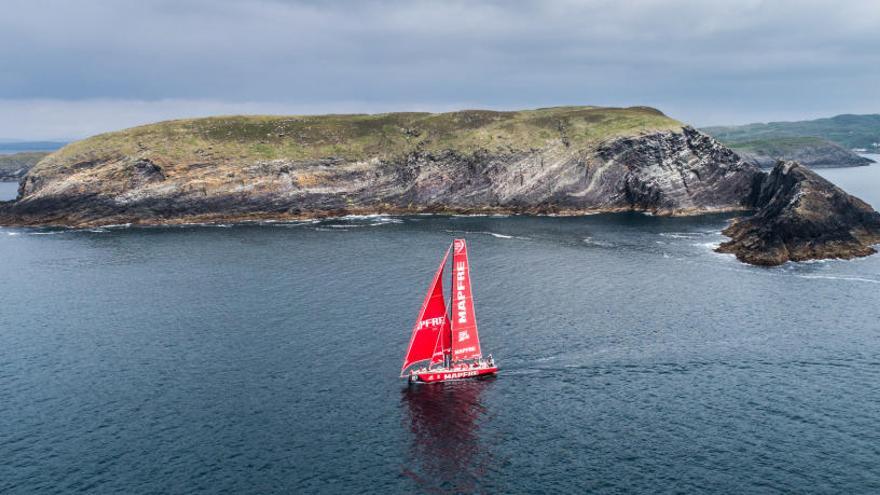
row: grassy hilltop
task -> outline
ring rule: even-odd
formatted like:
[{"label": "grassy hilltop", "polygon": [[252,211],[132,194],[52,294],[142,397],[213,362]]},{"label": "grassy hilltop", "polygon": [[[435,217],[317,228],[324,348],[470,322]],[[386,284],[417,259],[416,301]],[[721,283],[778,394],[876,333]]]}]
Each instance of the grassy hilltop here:
[{"label": "grassy hilltop", "polygon": [[417,150],[434,151],[453,149],[465,153],[479,150],[527,150],[542,147],[553,141],[561,141],[574,147],[594,144],[609,138],[655,131],[680,129],[682,124],[649,107],[607,108],[586,107],[561,107],[521,111],[468,110],[446,113],[403,113],[306,116],[227,116],[162,122],[99,135],[70,144],[43,162],[40,167],[119,156],[159,156],[172,162],[248,162],[279,159],[304,160],[334,157],[349,161],[394,156]]}]

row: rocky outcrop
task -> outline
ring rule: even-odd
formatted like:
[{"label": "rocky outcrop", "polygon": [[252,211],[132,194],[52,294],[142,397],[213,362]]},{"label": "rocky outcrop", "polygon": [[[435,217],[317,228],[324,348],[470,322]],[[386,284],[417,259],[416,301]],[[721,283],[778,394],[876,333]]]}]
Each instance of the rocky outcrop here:
[{"label": "rocky outcrop", "polygon": [[735,220],[723,232],[732,239],[722,244],[717,250],[726,253],[734,253],[739,260],[752,264],[772,266],[792,261],[833,258],[847,259],[876,253],[872,245],[880,242],[880,214],[863,201],[850,195],[807,168],[795,162],[779,161],[770,174],[757,176],[750,202],[757,210],[754,215]]},{"label": "rocky outcrop", "polygon": [[31,171],[22,183],[18,200],[0,209],[0,224],[88,226],[119,223],[151,224],[317,217],[349,213],[490,212],[575,214],[618,211],[643,211],[661,215],[680,215],[743,209],[758,168],[744,163],[734,152],[689,126],[676,129],[617,136],[584,145],[554,137],[538,148],[468,149],[418,146],[407,152],[390,156],[377,155],[354,160],[342,158],[255,160],[237,164],[206,153],[203,161],[180,163],[154,153],[135,153],[131,156],[112,153],[88,154],[88,159],[55,161]]}]

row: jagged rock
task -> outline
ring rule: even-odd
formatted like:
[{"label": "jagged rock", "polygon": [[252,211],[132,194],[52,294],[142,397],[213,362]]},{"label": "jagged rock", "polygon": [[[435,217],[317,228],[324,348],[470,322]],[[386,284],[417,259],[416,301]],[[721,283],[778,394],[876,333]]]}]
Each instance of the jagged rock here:
[{"label": "jagged rock", "polygon": [[863,201],[850,195],[809,169],[793,161],[785,162],[779,161],[770,174],[759,175],[749,201],[758,209],[754,215],[734,220],[722,233],[732,238],[716,250],[726,253],[733,253],[741,261],[753,264],[770,266],[792,261],[833,258],[847,259],[876,253],[872,245],[880,242],[880,214]]}]

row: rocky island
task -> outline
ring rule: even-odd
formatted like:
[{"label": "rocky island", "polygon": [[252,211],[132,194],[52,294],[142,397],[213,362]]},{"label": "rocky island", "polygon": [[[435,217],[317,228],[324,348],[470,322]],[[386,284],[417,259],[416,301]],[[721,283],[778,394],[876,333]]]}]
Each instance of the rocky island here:
[{"label": "rocky island", "polygon": [[795,162],[779,161],[771,173],[758,178],[750,202],[758,209],[754,215],[736,220],[722,232],[733,239],[722,244],[717,251],[735,254],[740,261],[761,265],[777,265],[789,261],[803,261],[813,259],[836,258],[848,259],[873,254],[877,251],[871,245],[880,243],[880,214],[866,203],[848,194],[806,167]]},{"label": "rocky island", "polygon": [[573,214],[612,211],[646,211],[658,214],[690,214],[741,209],[757,170],[711,138],[650,108],[565,107],[516,112],[466,111],[439,114],[411,113],[293,117],[225,117],[165,122],[101,135],[71,144],[40,162],[22,181],[17,201],[3,209],[3,223],[82,226],[125,223],[148,224],[322,217],[349,213],[496,212]]},{"label": "rocky island", "polygon": [[[756,190],[766,183],[767,174],[712,138],[651,108],[560,107],[512,112],[473,110],[437,114],[407,113],[360,115],[222,117],[164,122],[95,136],[69,145],[41,160],[21,181],[17,200],[0,205],[0,225],[53,225],[81,227],[111,224],[160,224],[297,219],[372,213],[497,213],[573,215],[601,212],[638,211],[661,215],[687,215],[766,208]],[[830,250],[813,252],[826,256],[835,254]]]}]

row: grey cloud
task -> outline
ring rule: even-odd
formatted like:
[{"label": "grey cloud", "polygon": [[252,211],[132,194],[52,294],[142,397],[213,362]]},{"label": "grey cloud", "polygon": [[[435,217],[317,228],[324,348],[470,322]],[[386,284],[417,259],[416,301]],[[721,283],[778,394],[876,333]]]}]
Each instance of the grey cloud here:
[{"label": "grey cloud", "polygon": [[132,100],[132,108],[164,101],[215,102],[239,107],[337,109],[340,102],[357,103],[358,108],[397,108],[415,102],[435,109],[466,101],[482,107],[513,108],[555,104],[654,105],[679,118],[703,124],[880,110],[876,88],[880,86],[880,4],[872,0],[832,2],[781,0],[701,1],[697,0],[575,1],[357,1],[323,2],[202,0],[137,2],[132,0],[60,2],[10,0],[0,21],[0,99],[26,101],[86,101]]}]

